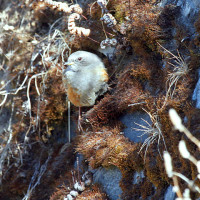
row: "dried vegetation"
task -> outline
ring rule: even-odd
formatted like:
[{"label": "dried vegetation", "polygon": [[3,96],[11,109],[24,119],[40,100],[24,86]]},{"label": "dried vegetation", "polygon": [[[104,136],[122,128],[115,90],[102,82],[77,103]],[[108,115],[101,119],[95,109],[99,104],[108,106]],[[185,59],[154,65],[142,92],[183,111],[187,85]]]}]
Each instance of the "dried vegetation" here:
[{"label": "dried vegetation", "polygon": [[[70,4],[49,0],[14,0],[8,3],[0,0],[0,115],[3,121],[0,125],[0,173],[1,195],[2,199],[65,199],[73,183],[71,173],[74,168],[75,151],[82,154],[91,168],[116,166],[122,173],[120,184],[122,191],[121,199],[147,199],[148,195],[155,199],[159,199],[164,193],[167,186],[173,183],[164,171],[163,151],[167,151],[172,155],[174,171],[182,173],[187,172],[189,179],[195,180],[198,174],[197,170],[194,165],[181,157],[177,148],[179,141],[185,136],[180,132],[174,131],[168,115],[169,108],[173,107],[183,116],[187,117],[186,125],[199,140],[199,112],[190,101],[195,82],[195,71],[199,65],[198,36],[186,43],[181,43],[184,32],[183,27],[176,25],[176,18],[180,15],[179,8],[173,5],[168,5],[163,8],[159,7],[157,1],[147,0],[136,0],[90,1],[80,4]],[[108,59],[102,57],[108,69],[110,76],[110,88],[107,94],[99,98],[94,108],[84,108],[85,113],[82,122],[85,133],[77,133],[71,144],[66,137],[66,130],[68,121],[67,116],[68,105],[64,88],[62,84],[62,72],[63,64],[71,53],[79,49],[97,52],[100,47],[104,49],[111,47],[112,51],[107,54]],[[121,115],[145,110],[151,118],[152,122],[148,127],[140,126],[149,137],[143,144],[131,142],[123,133],[123,124],[119,121]],[[98,185],[93,185],[86,188],[76,199],[109,199]],[[134,172],[144,170],[145,178],[137,185],[132,183]],[[192,142],[187,140],[187,147],[193,155],[199,156],[199,152]],[[77,119],[78,108],[72,107],[71,120]],[[171,40],[176,40],[177,46],[168,47],[166,43]],[[180,191],[184,191],[186,184],[179,182]],[[199,35],[199,19],[194,24]],[[177,36],[172,35],[172,29],[176,30]],[[198,197],[198,193],[191,193],[193,197]]]}]

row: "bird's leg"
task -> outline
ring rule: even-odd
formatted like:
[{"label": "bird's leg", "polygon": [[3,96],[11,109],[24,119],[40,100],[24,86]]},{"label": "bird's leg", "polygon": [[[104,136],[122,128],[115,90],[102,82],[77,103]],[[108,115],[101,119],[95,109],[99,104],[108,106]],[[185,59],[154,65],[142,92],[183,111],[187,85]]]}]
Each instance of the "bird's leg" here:
[{"label": "bird's leg", "polygon": [[79,111],[78,122],[78,128],[79,132],[82,131],[83,133],[83,129],[81,125],[81,118],[82,120],[81,111],[81,107],[79,107]]}]

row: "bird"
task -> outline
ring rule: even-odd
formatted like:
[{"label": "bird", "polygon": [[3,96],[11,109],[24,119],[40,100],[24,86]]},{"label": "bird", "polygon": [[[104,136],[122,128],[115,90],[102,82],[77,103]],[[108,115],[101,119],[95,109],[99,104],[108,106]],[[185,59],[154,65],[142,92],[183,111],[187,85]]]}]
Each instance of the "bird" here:
[{"label": "bird", "polygon": [[95,54],[87,51],[76,51],[69,56],[67,62],[64,63],[64,66],[67,66],[66,69],[63,69],[62,77],[63,83],[67,93],[67,96],[70,102],[77,107],[79,107],[79,117],[78,124],[79,130],[82,129],[80,122],[81,118],[81,107],[89,107],[94,105],[96,100],[98,96],[103,95],[107,91],[108,87],[108,81],[109,77],[105,66],[101,59]]}]

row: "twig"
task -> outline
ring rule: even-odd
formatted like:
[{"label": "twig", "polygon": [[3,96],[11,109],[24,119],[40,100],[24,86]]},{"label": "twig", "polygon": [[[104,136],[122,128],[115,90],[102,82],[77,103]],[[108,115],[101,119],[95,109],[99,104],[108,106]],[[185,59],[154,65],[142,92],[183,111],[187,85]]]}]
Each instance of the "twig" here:
[{"label": "twig", "polygon": [[70,101],[68,99],[68,140],[70,144],[71,140],[71,132],[70,127],[71,129],[70,124],[70,107],[71,109],[70,105]]},{"label": "twig", "polygon": [[48,156],[48,157],[45,162],[41,167],[40,162],[38,162],[35,166],[35,170],[30,182],[29,185],[28,189],[26,194],[22,200],[29,200],[33,191],[36,187],[37,186],[40,184],[40,180],[45,172],[47,168],[48,163],[51,157],[50,153]]},{"label": "twig", "polygon": [[8,94],[5,94],[4,97],[3,101],[0,103],[0,107],[4,105],[7,99]]}]

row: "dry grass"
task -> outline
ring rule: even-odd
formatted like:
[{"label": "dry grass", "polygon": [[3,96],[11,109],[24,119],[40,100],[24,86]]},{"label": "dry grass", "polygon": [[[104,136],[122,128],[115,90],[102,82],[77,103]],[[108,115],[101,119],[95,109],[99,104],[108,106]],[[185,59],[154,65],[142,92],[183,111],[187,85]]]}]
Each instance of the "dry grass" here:
[{"label": "dry grass", "polygon": [[172,100],[176,89],[176,87],[178,82],[184,75],[188,74],[189,70],[188,64],[186,62],[181,56],[178,50],[177,51],[177,55],[175,55],[170,51],[168,50],[158,43],[159,46],[171,56],[169,59],[168,64],[173,68],[171,72],[168,73],[168,75],[166,85],[166,95],[165,100],[163,104],[162,108],[166,105],[167,101],[170,97]]},{"label": "dry grass", "polygon": [[162,158],[161,154],[159,145],[160,145],[161,138],[164,144],[166,150],[167,148],[165,142],[165,140],[161,130],[161,124],[160,124],[158,115],[155,113],[152,114],[144,109],[143,109],[149,116],[152,122],[152,124],[143,119],[142,120],[147,124],[145,125],[147,126],[136,123],[134,123],[141,127],[142,128],[133,128],[137,131],[141,131],[144,133],[139,137],[145,136],[143,135],[148,135],[148,137],[143,143],[139,151],[140,154],[145,147],[144,161],[146,158],[147,152],[150,145],[157,141],[157,148],[160,155]]}]

